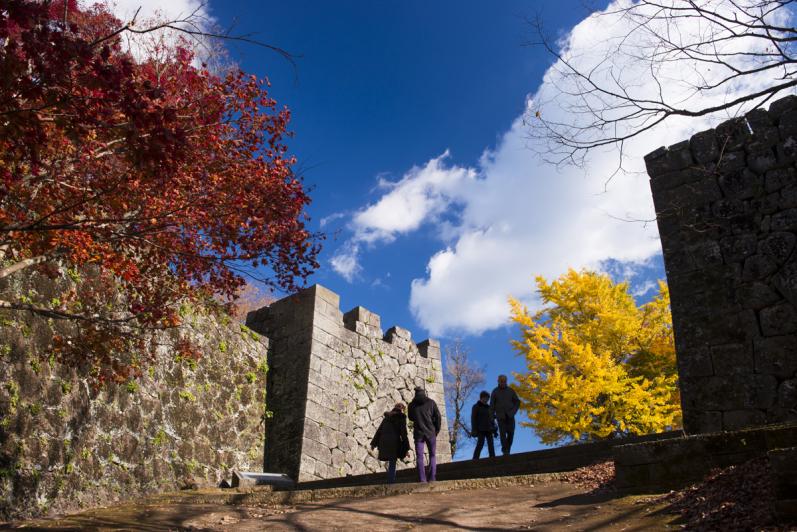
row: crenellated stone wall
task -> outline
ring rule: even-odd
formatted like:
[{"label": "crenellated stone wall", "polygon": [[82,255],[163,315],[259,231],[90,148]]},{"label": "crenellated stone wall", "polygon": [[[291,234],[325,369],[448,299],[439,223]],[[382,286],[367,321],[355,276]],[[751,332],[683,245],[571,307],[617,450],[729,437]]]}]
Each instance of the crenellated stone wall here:
[{"label": "crenellated stone wall", "polygon": [[[437,445],[438,462],[451,461],[444,400],[440,346],[435,340],[428,340],[415,344],[409,331],[400,327],[392,327],[383,335],[380,316],[362,307],[356,307],[344,314],[339,307],[339,296],[320,285],[316,285],[249,314],[246,325],[272,339],[269,356],[268,403],[274,413],[266,428],[265,470],[286,473],[301,482],[384,470],[384,463],[378,461],[369,444],[385,412],[398,402],[410,403],[416,386],[423,386],[430,397],[438,403],[443,419]],[[399,468],[415,464],[412,457]]]},{"label": "crenellated stone wall", "polygon": [[789,96],[772,103],[768,110],[758,109],[670,147],[657,149],[646,157],[670,290],[685,431],[699,433],[734,429],[774,422],[797,420],[797,229],[797,96]]}]

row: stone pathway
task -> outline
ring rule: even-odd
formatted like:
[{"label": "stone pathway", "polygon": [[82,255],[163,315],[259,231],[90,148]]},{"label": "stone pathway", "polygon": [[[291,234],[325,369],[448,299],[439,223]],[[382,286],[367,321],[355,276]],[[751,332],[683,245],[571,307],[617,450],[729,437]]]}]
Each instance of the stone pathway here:
[{"label": "stone pathway", "polygon": [[177,503],[172,502],[119,506],[85,512],[59,519],[31,521],[16,525],[26,530],[203,530],[212,531],[233,530],[237,532],[264,530],[332,531],[337,530],[387,531],[415,529],[430,530],[526,530],[549,531],[574,530],[661,530],[676,529],[673,516],[661,513],[643,499],[629,497],[621,498],[590,494],[570,484],[554,481],[535,485],[522,485],[371,497],[363,499],[334,499],[294,504],[248,504],[240,505]]}]

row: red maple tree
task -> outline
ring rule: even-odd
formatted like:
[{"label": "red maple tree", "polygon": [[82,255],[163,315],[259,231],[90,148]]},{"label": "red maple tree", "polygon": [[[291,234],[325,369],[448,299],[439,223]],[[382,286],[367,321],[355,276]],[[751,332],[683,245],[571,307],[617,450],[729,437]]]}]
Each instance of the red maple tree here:
[{"label": "red maple tree", "polygon": [[[114,358],[113,349],[120,350],[119,330],[178,326],[177,302],[211,296],[228,301],[243,284],[242,268],[268,268],[268,284],[291,291],[317,267],[318,238],[305,227],[308,196],[292,170],[293,161],[284,143],[290,113],[267,95],[268,82],[235,70],[219,76],[198,65],[188,42],[179,41],[151,57],[135,59],[123,46],[121,38],[127,31],[147,31],[120,22],[103,7],[79,8],[75,0],[56,2],[6,0],[0,10],[0,231],[1,279],[31,267],[55,275],[55,265],[94,273],[91,294],[79,286],[55,305],[26,298],[4,297],[0,307],[80,323],[82,356],[100,368],[103,376],[121,380],[134,371]],[[118,293],[124,305],[110,308],[107,302]]]}]

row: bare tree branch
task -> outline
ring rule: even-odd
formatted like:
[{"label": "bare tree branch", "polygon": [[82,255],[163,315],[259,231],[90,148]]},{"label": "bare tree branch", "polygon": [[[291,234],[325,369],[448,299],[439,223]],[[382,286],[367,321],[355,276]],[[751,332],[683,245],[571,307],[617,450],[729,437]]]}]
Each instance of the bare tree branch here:
[{"label": "bare tree branch", "polygon": [[466,415],[466,403],[475,389],[484,383],[484,371],[482,367],[477,366],[470,360],[468,348],[459,339],[447,346],[445,355],[446,377],[444,386],[447,404],[454,407],[454,417],[449,419],[449,434],[452,456],[454,456],[463,437],[469,436],[471,431],[468,425],[469,419]]},{"label": "bare tree branch", "polygon": [[791,26],[795,0],[635,0],[593,15],[592,22],[607,30],[596,37],[592,49],[570,40],[561,42],[546,36],[541,18],[529,21],[539,38],[533,44],[543,47],[555,60],[537,101],[533,102],[524,121],[529,127],[530,138],[542,141],[536,147],[547,161],[557,164],[583,164],[587,153],[600,148],[617,147],[675,117],[694,118],[722,112],[734,116],[762,105],[778,94],[794,91],[797,86],[797,28]]}]

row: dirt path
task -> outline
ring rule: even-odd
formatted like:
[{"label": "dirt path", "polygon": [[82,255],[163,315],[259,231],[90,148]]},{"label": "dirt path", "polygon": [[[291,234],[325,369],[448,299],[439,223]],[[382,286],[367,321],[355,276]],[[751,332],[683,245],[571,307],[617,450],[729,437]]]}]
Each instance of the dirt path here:
[{"label": "dirt path", "polygon": [[583,530],[665,530],[677,528],[671,516],[658,513],[658,509],[631,497],[619,498],[588,494],[569,484],[554,482],[541,485],[475,489],[434,493],[417,493],[353,500],[330,500],[286,506],[246,506],[161,504],[118,506],[86,512],[59,519],[42,520],[17,524],[25,530],[233,530],[237,532],[260,530],[290,530],[307,531],[324,530],[385,531],[414,529],[433,530],[536,530],[540,531]]}]

